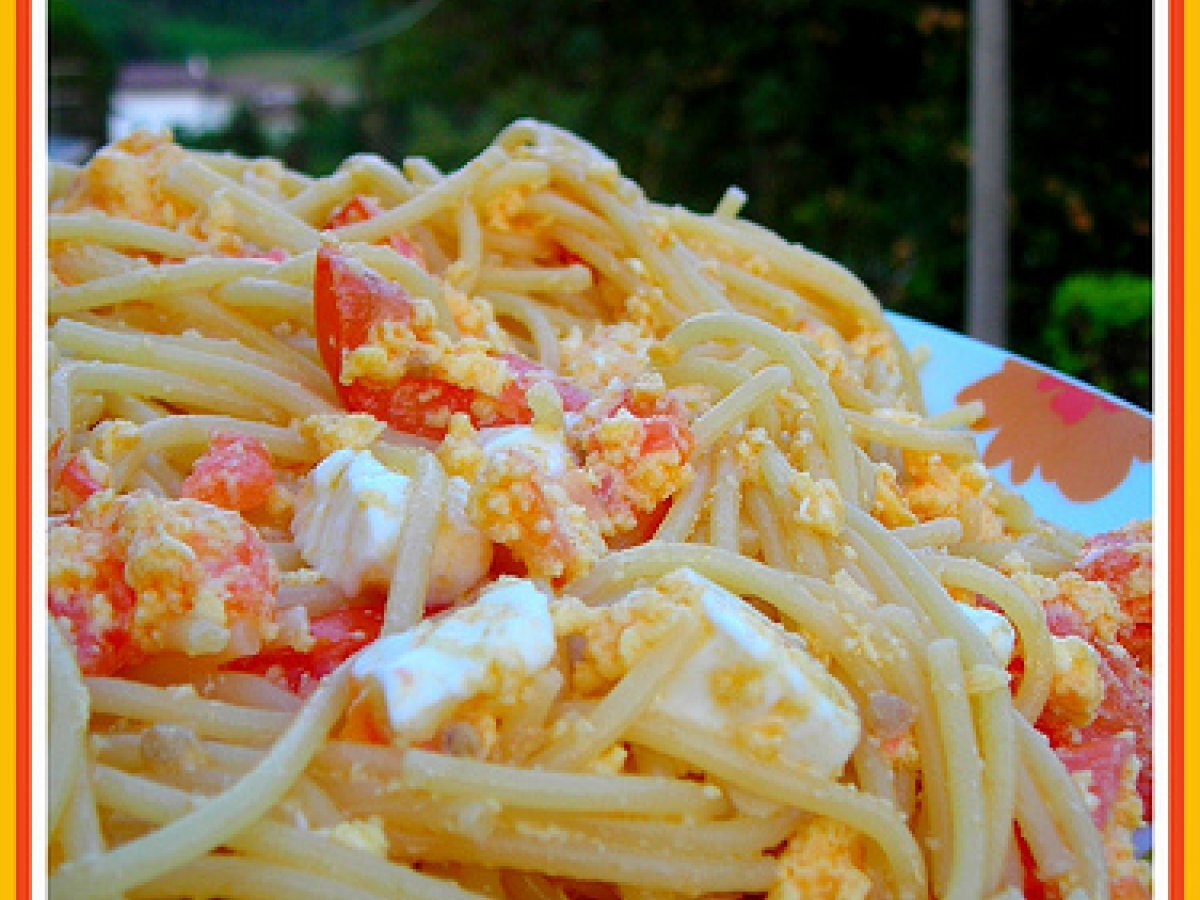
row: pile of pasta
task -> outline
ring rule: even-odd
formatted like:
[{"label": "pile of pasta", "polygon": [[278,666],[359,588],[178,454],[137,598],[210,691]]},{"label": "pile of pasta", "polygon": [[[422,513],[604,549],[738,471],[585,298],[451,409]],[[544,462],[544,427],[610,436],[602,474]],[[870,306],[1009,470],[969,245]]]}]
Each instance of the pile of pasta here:
[{"label": "pile of pasta", "polygon": [[353,156],[327,177],[309,178],[273,160],[183,150],[166,135],[137,134],[101,150],[83,167],[52,166],[49,219],[49,881],[51,897],[343,897],[665,898],[698,895],[849,898],[1149,896],[1148,865],[1133,853],[1132,834],[1149,819],[1150,539],[1147,522],[1088,540],[1044,522],[981,466],[969,427],[983,415],[977,404],[927,415],[910,355],[865,285],[838,264],[740,217],[745,195],[732,187],[710,215],[653,202],[594,146],[549,124],[518,120],[461,169],[445,174],[426,160]]}]

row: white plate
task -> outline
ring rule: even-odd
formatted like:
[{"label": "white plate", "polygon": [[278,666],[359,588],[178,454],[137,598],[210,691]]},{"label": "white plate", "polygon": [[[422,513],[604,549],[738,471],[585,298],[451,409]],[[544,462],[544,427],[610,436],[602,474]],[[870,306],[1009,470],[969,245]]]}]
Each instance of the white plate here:
[{"label": "white plate", "polygon": [[985,401],[985,420],[977,425],[977,437],[985,464],[1005,483],[1022,493],[1041,517],[1089,535],[1117,528],[1134,519],[1152,516],[1151,418],[1146,412],[1074,379],[987,344],[896,313],[888,313],[901,340],[911,350],[925,345],[931,356],[919,373],[929,412],[936,413],[973,398]]}]

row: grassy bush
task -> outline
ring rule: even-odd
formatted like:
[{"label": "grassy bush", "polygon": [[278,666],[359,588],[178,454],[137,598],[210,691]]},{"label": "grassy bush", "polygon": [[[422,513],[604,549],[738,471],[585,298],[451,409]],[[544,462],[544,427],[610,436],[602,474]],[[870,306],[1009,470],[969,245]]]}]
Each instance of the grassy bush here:
[{"label": "grassy bush", "polygon": [[1152,286],[1149,278],[1129,273],[1077,274],[1064,279],[1055,289],[1043,335],[1046,359],[1053,366],[1148,409],[1151,405],[1151,358]]}]

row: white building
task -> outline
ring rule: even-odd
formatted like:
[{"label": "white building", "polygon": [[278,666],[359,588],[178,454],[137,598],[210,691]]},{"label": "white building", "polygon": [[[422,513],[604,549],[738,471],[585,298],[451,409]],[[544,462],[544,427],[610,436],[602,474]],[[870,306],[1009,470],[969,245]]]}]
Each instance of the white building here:
[{"label": "white building", "polygon": [[155,62],[130,63],[120,70],[116,87],[111,99],[108,123],[109,140],[121,139],[136,129],[160,130],[183,128],[195,131],[215,130],[225,125],[233,114],[239,98],[230,87],[209,76],[207,63],[202,57],[194,57],[185,65]]}]

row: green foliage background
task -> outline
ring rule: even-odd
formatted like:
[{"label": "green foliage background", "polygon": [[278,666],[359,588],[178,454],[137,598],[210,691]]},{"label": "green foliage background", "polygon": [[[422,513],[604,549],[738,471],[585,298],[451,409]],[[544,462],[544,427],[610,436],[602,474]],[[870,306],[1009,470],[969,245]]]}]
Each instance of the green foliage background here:
[{"label": "green foliage background", "polygon": [[[275,151],[309,171],[326,172],[343,156],[366,147],[393,159],[419,153],[448,169],[477,153],[501,126],[521,115],[542,117],[582,133],[610,154],[657,199],[708,209],[731,183],[750,193],[747,215],[848,265],[869,283],[888,307],[960,329],[965,281],[970,31],[966,3],[871,0],[741,0],[717,8],[679,1],[425,0],[412,26],[356,53],[362,106],[338,111],[311,100],[299,135]],[[1150,266],[1151,4],[1119,0],[1009,0],[1012,109],[1010,347],[1093,380],[1143,405],[1150,405],[1149,342],[1079,346],[1115,334],[1110,308],[1128,303],[1136,321],[1122,335],[1147,335]],[[180,57],[201,48],[216,58],[245,51],[345,49],[353,35],[387,22],[407,5],[386,0],[105,0],[74,0],[82,8],[106,11],[92,20],[120,55]],[[193,138],[260,152],[252,124],[240,120],[227,133]],[[1108,290],[1106,278],[1059,283],[1084,273],[1141,277],[1139,291]],[[1100,291],[1095,302],[1055,301],[1081,292]]]}]

